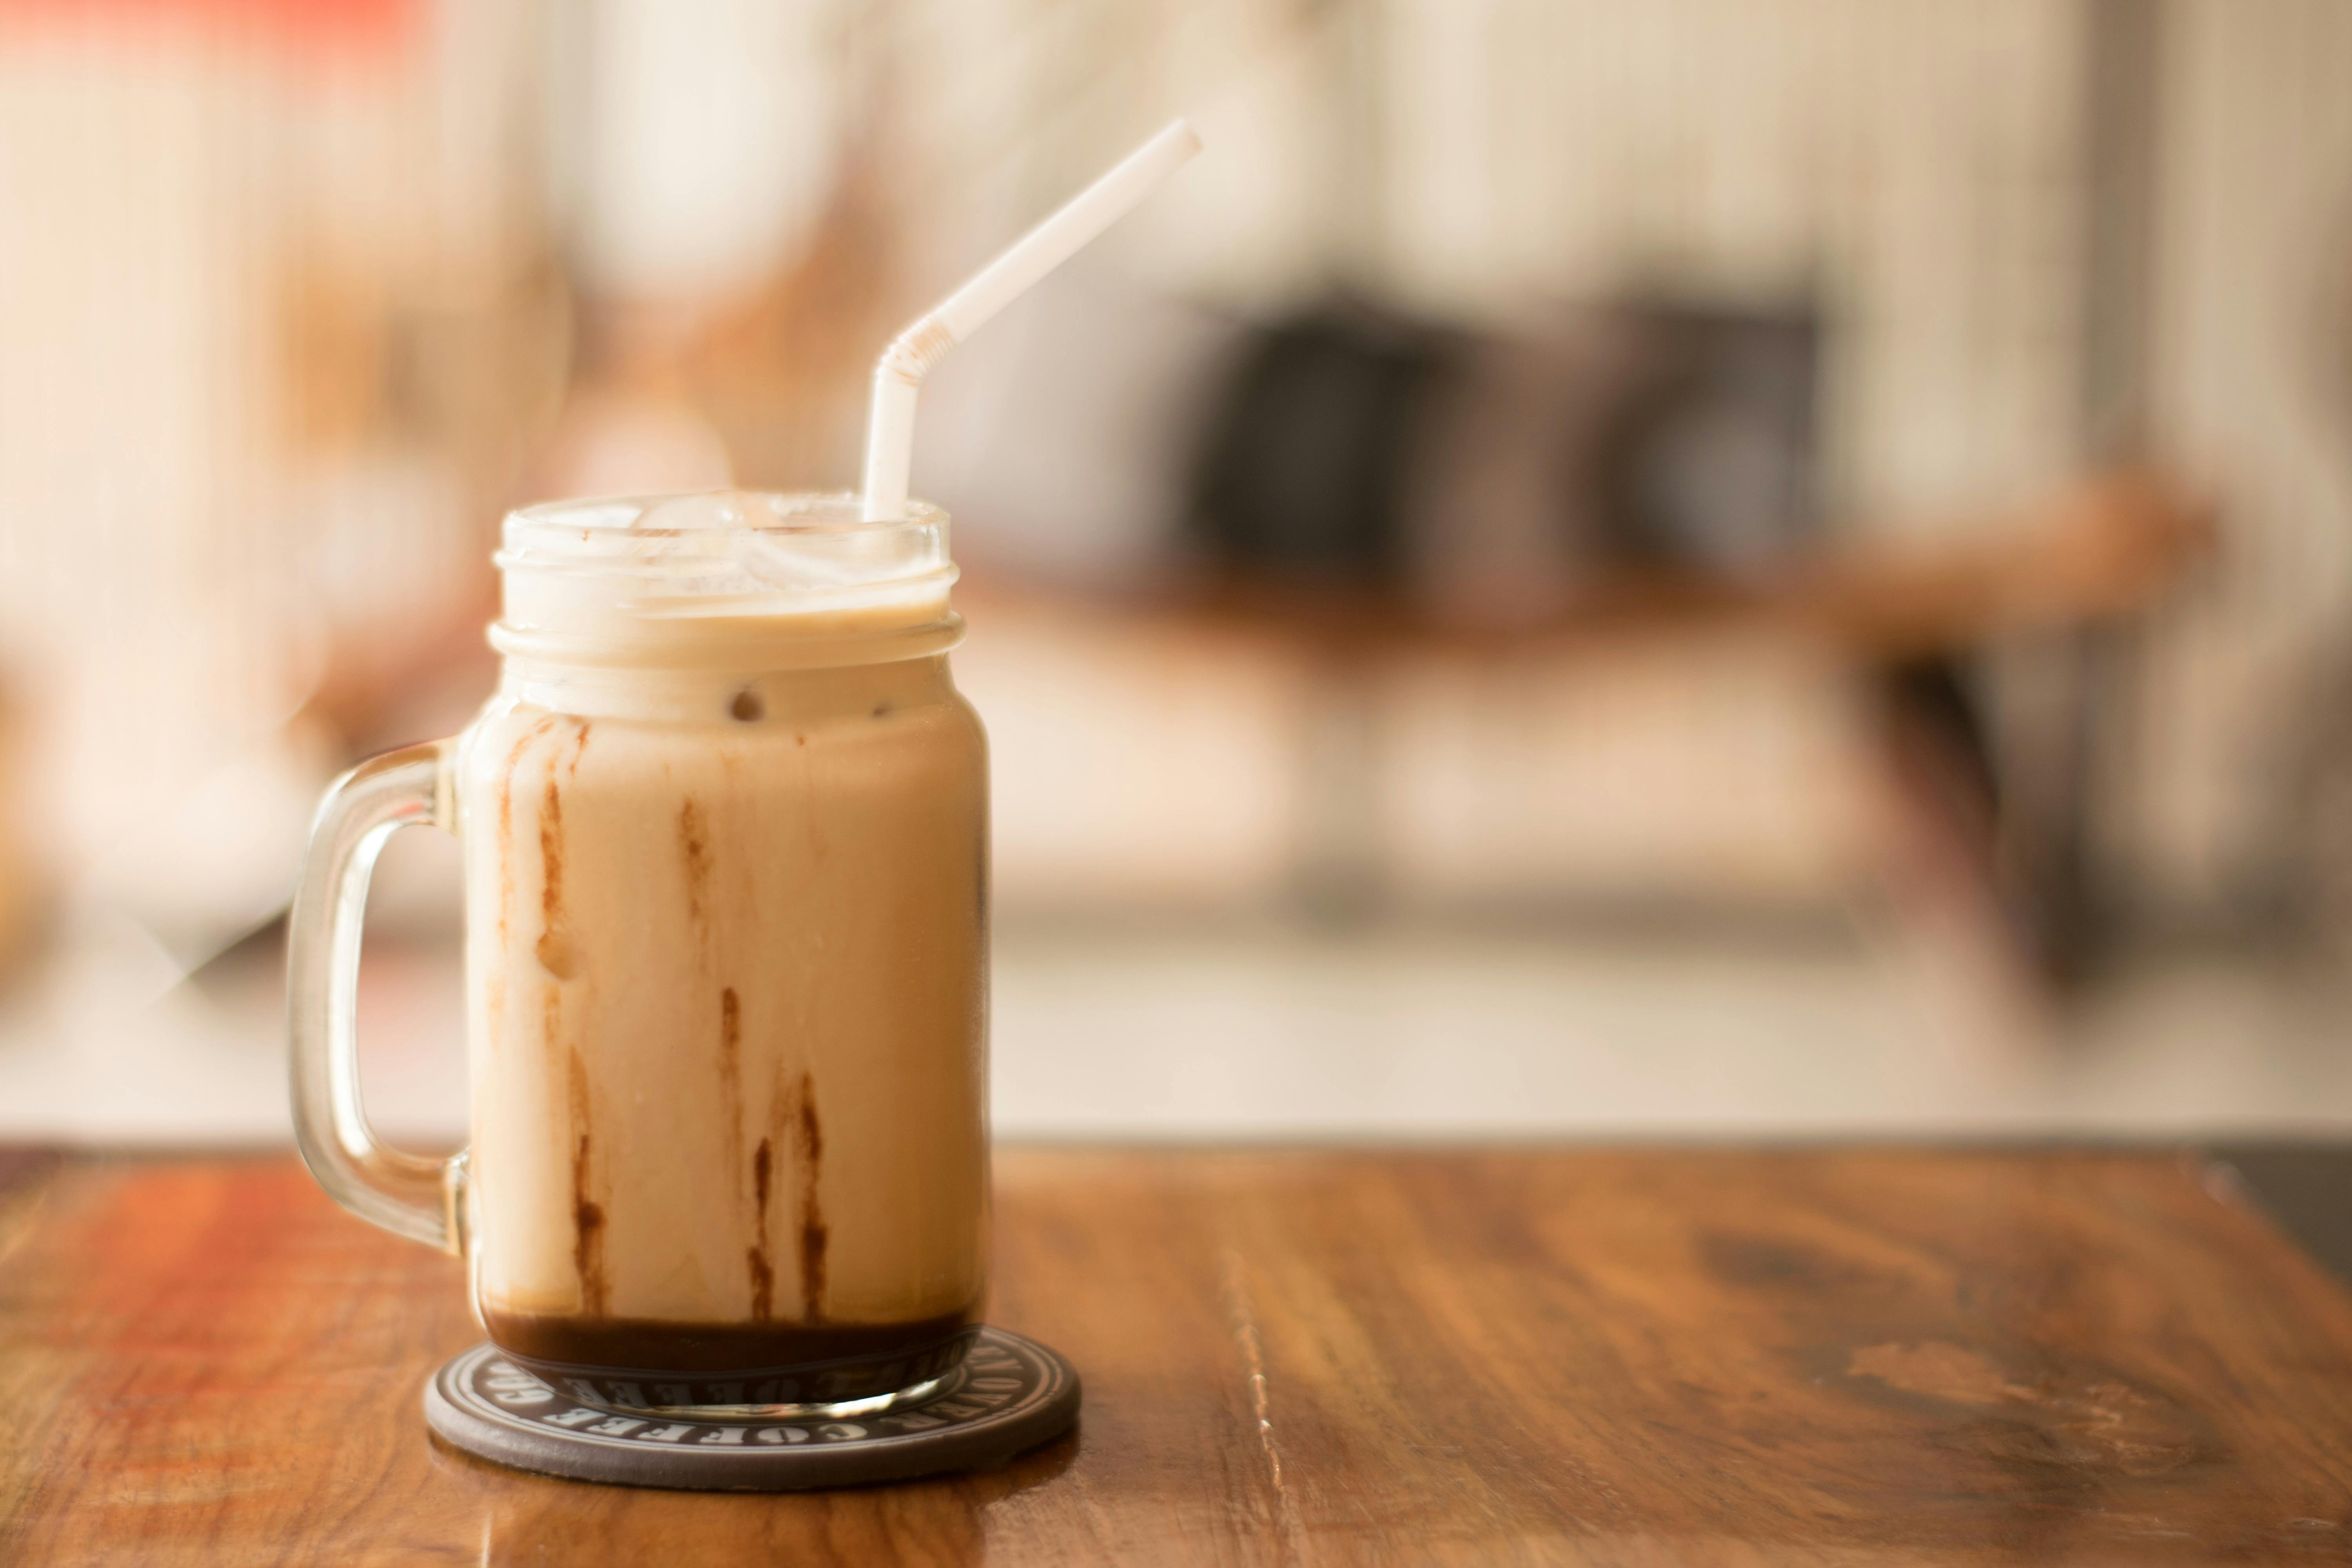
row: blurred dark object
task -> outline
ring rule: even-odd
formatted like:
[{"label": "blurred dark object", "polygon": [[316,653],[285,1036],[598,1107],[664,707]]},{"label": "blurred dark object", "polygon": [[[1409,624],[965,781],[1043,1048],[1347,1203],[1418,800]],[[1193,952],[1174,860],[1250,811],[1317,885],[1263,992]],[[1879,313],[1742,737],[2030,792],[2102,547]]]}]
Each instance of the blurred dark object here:
[{"label": "blurred dark object", "polygon": [[1874,669],[1882,741],[1895,785],[1917,808],[1938,839],[1947,874],[1955,867],[1963,877],[1975,870],[1988,882],[1998,859],[2003,794],[1990,723],[1961,661],[1948,657],[1916,657],[1897,659]]},{"label": "blurred dark object", "polygon": [[1268,327],[1215,397],[1194,485],[1194,524],[1222,561],[1246,569],[1328,582],[1390,582],[1396,574],[1402,528],[1407,467],[1449,352],[1437,330],[1359,307],[1334,306]]},{"label": "blurred dark object", "polygon": [[1505,625],[1556,609],[1609,571],[1657,569],[1746,582],[1787,567],[1811,527],[1818,331],[1811,317],[1644,302],[1574,311],[1512,336],[1461,333],[1358,305],[1326,306],[1263,329],[1217,392],[1192,489],[1195,531],[1228,572],[1403,587],[1451,616]]},{"label": "blurred dark object", "polygon": [[[2122,934],[2120,902],[2105,884],[2091,820],[2104,766],[2128,761],[2128,738],[2115,731],[2147,614],[2213,539],[2212,519],[2205,507],[2155,474],[2124,469],[2077,482],[2033,507],[1950,535],[1977,542],[1900,552],[1843,552],[1804,573],[1783,601],[1812,632],[1845,651],[1877,688],[1881,745],[1904,839],[1896,893],[1967,909],[2039,979],[2066,987],[2092,977]],[[2013,679],[1992,678],[2005,660]]]},{"label": "blurred dark object", "polygon": [[1605,446],[1601,487],[1616,541],[1629,556],[1730,577],[1754,578],[1786,565],[1812,524],[1818,329],[1809,314],[1768,315],[1660,304],[1628,307],[1622,327],[1638,346],[1638,357]]},{"label": "blurred dark object", "polygon": [[1447,623],[1494,627],[1538,626],[1572,607],[1616,566],[1609,479],[1616,464],[1613,445],[1629,421],[1629,393],[1637,386],[1650,356],[1622,314],[1590,310],[1508,336],[1487,334],[1467,341],[1454,357],[1416,436],[1409,481],[1405,590],[1424,612]]}]

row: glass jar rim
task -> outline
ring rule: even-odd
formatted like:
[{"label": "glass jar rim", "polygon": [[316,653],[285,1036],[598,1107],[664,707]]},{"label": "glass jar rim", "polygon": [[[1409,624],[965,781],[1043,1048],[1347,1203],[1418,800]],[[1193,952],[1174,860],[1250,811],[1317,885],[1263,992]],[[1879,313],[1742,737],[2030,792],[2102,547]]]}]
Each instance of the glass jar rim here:
[{"label": "glass jar rim", "polygon": [[880,645],[951,643],[961,626],[947,603],[957,571],[948,553],[949,515],[926,502],[909,502],[904,519],[869,522],[856,495],[726,490],[672,495],[562,500],[518,509],[508,515],[496,561],[502,572],[504,611],[491,638],[501,650],[574,661],[741,658],[749,648],[793,642],[802,659],[817,656],[816,642],[843,643],[862,658],[885,657]]},{"label": "glass jar rim", "polygon": [[495,563],[503,570],[575,570],[670,576],[677,565],[706,563],[745,539],[862,543],[868,554],[887,558],[883,542],[902,542],[909,555],[927,566],[946,562],[949,513],[930,503],[910,499],[901,520],[864,520],[861,499],[855,492],[792,492],[752,490],[704,491],[556,500],[516,508],[506,515]]}]

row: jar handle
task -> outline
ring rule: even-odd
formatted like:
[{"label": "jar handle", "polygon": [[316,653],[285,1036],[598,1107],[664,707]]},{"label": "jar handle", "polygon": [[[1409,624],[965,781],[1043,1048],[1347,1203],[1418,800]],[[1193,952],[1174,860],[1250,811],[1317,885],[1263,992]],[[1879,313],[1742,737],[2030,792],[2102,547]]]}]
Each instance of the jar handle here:
[{"label": "jar handle", "polygon": [[453,829],[447,742],[390,752],[361,763],[329,788],[313,822],[290,916],[287,958],[293,1121],[298,1148],[316,1180],[342,1206],[385,1229],[462,1256],[465,1248],[466,1152],[443,1160],[400,1151],[377,1142],[362,1106],[355,1023],[357,980],[366,894],[374,864],[386,840],[400,827],[429,824]]}]

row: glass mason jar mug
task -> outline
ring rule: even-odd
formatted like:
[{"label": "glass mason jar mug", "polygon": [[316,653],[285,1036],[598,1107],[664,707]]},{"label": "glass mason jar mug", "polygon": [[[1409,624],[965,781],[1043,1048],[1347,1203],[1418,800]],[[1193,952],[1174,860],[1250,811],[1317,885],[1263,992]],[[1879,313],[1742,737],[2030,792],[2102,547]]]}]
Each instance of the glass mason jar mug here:
[{"label": "glass mason jar mug", "polygon": [[[950,608],[946,515],[917,504],[901,522],[860,522],[853,498],[724,495],[535,506],[505,521],[499,689],[463,735],[373,758],[333,785],[317,816],[293,914],[289,968],[296,1133],[306,1162],[331,1195],[370,1221],[466,1257],[475,1307],[491,1340],[516,1362],[582,1399],[631,1411],[798,1415],[870,1412],[919,1397],[961,1359],[977,1324],[986,1281],[988,1191],[985,1062],[987,840],[984,735],[947,668],[962,625]],[[353,1003],[362,914],[373,858],[394,828],[430,822],[464,842],[465,978],[472,1110],[470,1147],[448,1162],[400,1152],[373,1138],[359,1097]]]}]

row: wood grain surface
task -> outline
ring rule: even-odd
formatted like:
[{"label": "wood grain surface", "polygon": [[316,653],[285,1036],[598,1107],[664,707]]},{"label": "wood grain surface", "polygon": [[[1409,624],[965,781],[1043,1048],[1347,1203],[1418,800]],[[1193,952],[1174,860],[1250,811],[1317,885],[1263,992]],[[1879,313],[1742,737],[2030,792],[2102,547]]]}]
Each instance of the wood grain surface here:
[{"label": "wood grain surface", "polygon": [[475,1338],[457,1265],[336,1212],[288,1159],[16,1162],[0,1194],[0,1562],[28,1564],[958,1563],[2153,1563],[2352,1559],[2352,1300],[2259,1217],[2210,1193],[2191,1161],[2155,1155],[1870,1152],[1092,1152],[1026,1150],[999,1154],[997,1321],[1062,1349],[1087,1382],[1080,1432],[990,1475],[796,1497],[717,1496],[603,1488],[509,1473],[433,1444],[418,1412],[426,1373]]}]

